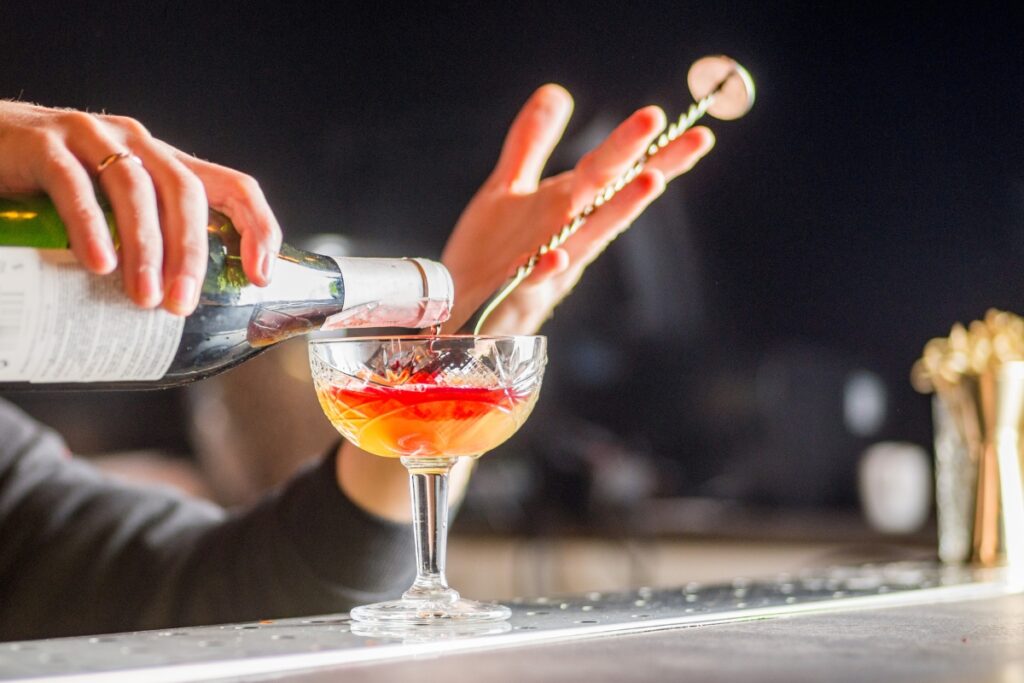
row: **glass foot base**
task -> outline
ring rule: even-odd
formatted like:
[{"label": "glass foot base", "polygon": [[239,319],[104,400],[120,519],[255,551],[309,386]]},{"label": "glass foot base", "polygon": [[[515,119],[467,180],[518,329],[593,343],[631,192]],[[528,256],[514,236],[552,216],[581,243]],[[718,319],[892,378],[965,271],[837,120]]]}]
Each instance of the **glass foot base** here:
[{"label": "glass foot base", "polygon": [[402,625],[418,625],[422,626],[439,625],[472,624],[504,621],[510,617],[511,611],[508,607],[493,603],[485,603],[464,599],[449,601],[414,599],[403,598],[398,600],[389,601],[356,607],[351,610],[351,616],[354,621],[369,624]]},{"label": "glass foot base", "polygon": [[475,623],[451,622],[426,626],[413,624],[407,625],[399,623],[366,623],[352,621],[350,631],[353,635],[370,638],[396,640],[406,644],[424,643],[473,638],[503,634],[511,631],[511,624],[507,621]]}]

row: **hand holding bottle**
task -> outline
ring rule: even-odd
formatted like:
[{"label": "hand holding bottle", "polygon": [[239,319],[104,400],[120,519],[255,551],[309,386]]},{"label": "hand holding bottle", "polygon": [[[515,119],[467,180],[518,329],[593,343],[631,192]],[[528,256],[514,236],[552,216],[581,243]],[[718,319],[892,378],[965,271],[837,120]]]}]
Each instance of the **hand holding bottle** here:
[{"label": "hand holding bottle", "polygon": [[[573,169],[540,181],[540,176],[572,113],[572,98],[562,87],[548,84],[535,91],[511,125],[496,168],[465,209],[446,246],[442,260],[452,274],[458,294],[446,331],[455,331],[550,235],[593,199],[598,192],[628,169],[665,127],[665,115],[659,107],[643,107],[625,120],[597,147],[582,158]],[[665,183],[691,168],[715,143],[709,129],[698,126],[684,133],[648,162],[643,172],[599,211],[562,247],[548,252],[531,275],[489,319],[484,332],[522,334],[535,332],[580,278],[584,269],[663,191]]]},{"label": "hand holding bottle", "polygon": [[[49,194],[66,226],[72,248],[78,260],[93,273],[109,273],[121,264],[125,291],[137,305],[148,308],[161,304],[172,313],[185,316],[196,308],[206,267],[208,208],[213,208],[229,216],[242,237],[241,250],[244,270],[251,283],[266,286],[281,242],[281,230],[256,181],[243,173],[190,156],[153,137],[140,123],[128,117],[90,114],[73,110],[48,108],[20,102],[0,101],[0,193],[20,194],[40,191]],[[95,193],[94,181],[109,200],[118,226],[120,254],[115,248]]]}]

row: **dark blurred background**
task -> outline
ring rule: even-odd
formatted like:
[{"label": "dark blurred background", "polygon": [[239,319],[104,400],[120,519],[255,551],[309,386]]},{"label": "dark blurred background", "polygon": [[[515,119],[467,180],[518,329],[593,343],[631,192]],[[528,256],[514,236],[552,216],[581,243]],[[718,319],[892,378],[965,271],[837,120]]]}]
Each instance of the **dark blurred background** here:
[{"label": "dark blurred background", "polygon": [[[857,506],[856,466],[866,446],[884,440],[930,443],[929,401],[909,388],[909,369],[926,341],[993,308],[1024,309],[1024,44],[1019,9],[872,10],[857,3],[452,3],[432,7],[401,3],[190,3],[153,1],[142,3],[0,3],[0,96],[134,116],[158,136],[185,150],[246,171],[258,178],[293,244],[317,233],[340,232],[368,253],[412,252],[436,258],[461,209],[490,170],[510,120],[534,88],[551,80],[565,85],[577,100],[574,118],[549,171],[566,169],[633,109],[654,102],[676,115],[690,103],[684,80],[689,63],[708,53],[728,53],[747,67],[760,87],[755,108],[741,121],[712,124],[717,147],[602,257],[548,326],[551,359],[545,394],[530,424],[480,471],[465,513],[486,526],[523,531],[544,520],[582,526],[657,499],[724,501],[770,509],[849,511]],[[189,436],[190,402],[181,392],[93,397],[25,395],[13,399],[62,429],[79,452],[155,449],[188,457],[195,447]]]}]

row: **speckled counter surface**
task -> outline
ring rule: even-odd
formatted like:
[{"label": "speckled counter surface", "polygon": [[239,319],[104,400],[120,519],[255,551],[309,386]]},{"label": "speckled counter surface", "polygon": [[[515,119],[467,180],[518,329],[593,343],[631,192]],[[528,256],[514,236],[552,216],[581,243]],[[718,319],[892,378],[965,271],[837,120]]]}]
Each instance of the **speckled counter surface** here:
[{"label": "speckled counter surface", "polygon": [[1024,681],[1024,602],[1020,579],[999,570],[975,570],[915,562],[812,570],[760,580],[737,578],[730,582],[515,600],[510,621],[482,626],[424,627],[394,631],[368,628],[339,615],[0,644],[0,679],[57,683],[90,683],[284,680],[312,683],[331,681],[537,681],[831,681]]},{"label": "speckled counter surface", "polygon": [[447,683],[477,683],[481,681],[552,682],[622,682],[639,683],[677,681],[725,683],[828,681],[832,682],[1013,683],[1024,681],[1024,595],[955,603],[795,616],[747,622],[711,625],[489,652],[458,654],[429,659],[386,663],[286,678],[300,683],[353,682],[443,681]]}]

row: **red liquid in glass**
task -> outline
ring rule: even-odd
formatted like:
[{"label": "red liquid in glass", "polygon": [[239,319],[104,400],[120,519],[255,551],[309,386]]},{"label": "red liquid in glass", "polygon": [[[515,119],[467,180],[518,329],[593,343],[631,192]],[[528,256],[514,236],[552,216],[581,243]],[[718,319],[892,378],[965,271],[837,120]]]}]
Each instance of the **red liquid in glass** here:
[{"label": "red liquid in glass", "polygon": [[527,418],[537,398],[536,391],[517,392],[512,389],[469,386],[440,386],[421,381],[392,386],[366,385],[353,381],[351,385],[318,387],[317,394],[325,413],[339,431],[361,448],[377,455],[388,457],[451,457],[480,455],[508,439]]}]

